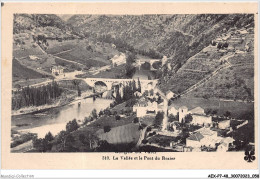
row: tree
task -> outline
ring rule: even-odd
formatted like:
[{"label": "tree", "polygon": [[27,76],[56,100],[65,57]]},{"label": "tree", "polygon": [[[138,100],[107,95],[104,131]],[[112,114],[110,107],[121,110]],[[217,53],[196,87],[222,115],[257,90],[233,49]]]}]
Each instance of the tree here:
[{"label": "tree", "polygon": [[139,121],[138,117],[135,117],[133,121],[134,123],[138,123]]},{"label": "tree", "polygon": [[115,118],[116,120],[120,120],[121,117],[118,115],[116,115]]},{"label": "tree", "polygon": [[162,121],[164,117],[164,113],[162,112],[158,112],[155,117],[154,124],[155,126],[159,127],[162,123]]},{"label": "tree", "polygon": [[228,118],[231,116],[231,112],[230,111],[226,111],[224,114],[225,117]]},{"label": "tree", "polygon": [[68,122],[66,126],[66,131],[70,133],[71,132],[72,132],[78,129],[79,127],[78,123],[77,123],[76,119],[73,120]]},{"label": "tree", "polygon": [[54,140],[54,138],[52,134],[50,133],[52,132],[49,132],[46,134],[44,139],[48,142],[49,142],[53,140]]},{"label": "tree", "polygon": [[101,110],[100,109],[99,116],[99,117],[103,115],[105,113]]},{"label": "tree", "polygon": [[97,110],[95,109],[93,109],[91,113],[91,116],[95,119],[97,119],[98,115],[97,114]]},{"label": "tree", "polygon": [[104,126],[103,130],[104,128],[104,133],[106,133],[110,131],[111,129],[111,127],[109,126]]},{"label": "tree", "polygon": [[141,83],[138,77],[138,87],[137,91],[141,93]]},{"label": "tree", "polygon": [[184,119],[184,121],[189,123],[189,122],[193,121],[191,120],[193,119],[191,114],[187,114]]},{"label": "tree", "polygon": [[79,139],[84,145],[86,141],[85,142],[86,138],[84,134],[80,134],[79,137]]}]

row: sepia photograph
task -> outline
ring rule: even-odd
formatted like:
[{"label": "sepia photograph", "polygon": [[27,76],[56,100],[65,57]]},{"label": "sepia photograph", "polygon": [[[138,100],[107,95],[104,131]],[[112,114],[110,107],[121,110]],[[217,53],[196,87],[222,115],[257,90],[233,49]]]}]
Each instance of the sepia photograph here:
[{"label": "sepia photograph", "polygon": [[13,21],[12,95],[11,143],[11,152],[131,152],[135,151],[146,152],[230,152],[254,150],[254,14],[195,14],[110,15],[26,14],[14,14]]},{"label": "sepia photograph", "polygon": [[[10,3],[2,4],[2,69],[1,75],[2,85],[2,128],[1,133],[4,168],[21,169],[256,169],[258,161],[258,59],[258,24],[257,3],[125,3]],[[15,161],[24,161],[22,165]]]}]

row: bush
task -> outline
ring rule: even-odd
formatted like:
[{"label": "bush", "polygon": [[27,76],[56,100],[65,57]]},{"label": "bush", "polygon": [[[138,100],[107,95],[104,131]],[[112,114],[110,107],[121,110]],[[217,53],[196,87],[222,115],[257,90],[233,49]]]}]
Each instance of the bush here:
[{"label": "bush", "polygon": [[134,123],[138,123],[139,121],[138,117],[135,117],[133,121]]},{"label": "bush", "polygon": [[104,126],[103,130],[104,128],[104,133],[106,133],[110,131],[111,129],[111,127],[109,126]]},{"label": "bush", "polygon": [[151,131],[151,127],[147,127],[147,132],[150,132]]},{"label": "bush", "polygon": [[148,142],[148,140],[144,139],[142,141],[143,144],[147,144]]},{"label": "bush", "polygon": [[116,115],[115,118],[116,120],[120,120],[122,118],[118,115]]},{"label": "bush", "polygon": [[76,119],[73,120],[68,122],[66,126],[66,131],[68,132],[72,132],[78,129],[79,127],[78,123],[77,123]]}]

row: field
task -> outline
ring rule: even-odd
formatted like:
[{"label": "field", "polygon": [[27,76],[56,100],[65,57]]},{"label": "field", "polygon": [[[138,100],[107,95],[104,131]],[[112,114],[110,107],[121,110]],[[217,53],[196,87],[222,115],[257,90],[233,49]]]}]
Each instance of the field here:
[{"label": "field", "polygon": [[174,141],[176,141],[176,137],[167,136],[161,135],[155,135],[148,139],[148,143],[152,143],[157,144],[161,146],[166,146],[164,147],[168,146],[169,147],[171,142]]},{"label": "field", "polygon": [[97,132],[98,135],[101,140],[106,140],[108,143],[113,144],[121,144],[130,143],[132,142],[137,143],[139,136],[140,131],[138,129],[139,126],[140,125],[131,123],[132,124],[129,124],[117,127],[112,128],[109,132],[105,133],[104,133],[103,129],[101,129],[98,131]]},{"label": "field", "polygon": [[216,109],[217,111],[217,115],[223,115],[226,111],[230,111],[231,113],[231,117],[232,117],[236,118],[244,114],[249,111],[253,111],[254,109],[254,103],[250,103],[233,101],[220,101],[216,99],[212,99],[194,98],[180,98],[174,101],[173,100],[173,104],[177,106],[177,107],[186,106],[190,109],[200,106],[201,107],[204,109]]},{"label": "field", "polygon": [[19,63],[17,60],[13,59],[12,67],[13,81],[16,81],[22,79],[31,79],[42,78],[43,75],[42,74],[35,71],[27,68]]},{"label": "field", "polygon": [[60,53],[60,52],[69,50],[75,48],[76,44],[77,44],[78,40],[69,40],[61,42],[59,42],[56,40],[48,40],[49,46],[47,50],[46,51],[47,53],[54,54]]},{"label": "field", "polygon": [[[83,40],[78,43],[70,50],[66,52],[58,54],[56,55],[58,56],[65,59],[78,62],[83,64],[87,66],[88,67],[104,66],[110,63],[109,59],[113,57],[114,55],[119,54],[117,50],[111,47],[111,45],[107,44],[95,44],[92,42],[90,42]],[[60,52],[64,50],[60,47]],[[57,49],[56,52],[58,51]]]}]

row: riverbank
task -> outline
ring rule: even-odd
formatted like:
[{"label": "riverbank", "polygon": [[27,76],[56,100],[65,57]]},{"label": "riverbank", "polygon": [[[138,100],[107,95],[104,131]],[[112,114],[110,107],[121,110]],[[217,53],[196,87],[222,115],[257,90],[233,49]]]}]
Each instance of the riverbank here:
[{"label": "riverbank", "polygon": [[72,95],[64,97],[66,98],[59,99],[56,103],[47,105],[36,106],[32,106],[18,109],[19,110],[12,110],[11,114],[12,116],[16,116],[26,114],[30,114],[43,112],[47,110],[55,108],[64,106],[73,103],[82,99],[93,97],[93,94],[90,94],[93,92],[87,91],[82,93],[81,97],[77,97],[77,95]]}]

